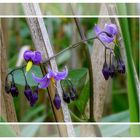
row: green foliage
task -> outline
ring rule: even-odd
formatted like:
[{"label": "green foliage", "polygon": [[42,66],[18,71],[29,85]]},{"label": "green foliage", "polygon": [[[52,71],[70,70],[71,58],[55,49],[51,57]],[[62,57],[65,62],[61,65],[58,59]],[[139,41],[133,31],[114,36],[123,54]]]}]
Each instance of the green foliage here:
[{"label": "green foliage", "polygon": [[85,108],[89,99],[89,82],[86,84],[85,85],[80,94],[76,102],[75,103],[76,106],[81,114],[83,114],[85,110]]},{"label": "green foliage", "polygon": [[[0,124],[0,137],[15,137],[16,135],[14,131],[10,125],[8,124]],[[5,123],[3,122],[5,122],[3,118],[1,116],[0,118],[1,122]]]}]

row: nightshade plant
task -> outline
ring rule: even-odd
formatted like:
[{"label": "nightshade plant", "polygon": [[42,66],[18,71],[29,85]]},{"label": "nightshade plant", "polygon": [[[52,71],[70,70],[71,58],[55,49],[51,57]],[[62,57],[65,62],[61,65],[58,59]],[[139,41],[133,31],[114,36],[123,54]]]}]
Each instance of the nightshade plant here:
[{"label": "nightshade plant", "polygon": [[[119,45],[116,39],[116,36],[118,32],[117,26],[114,24],[105,24],[104,29],[102,29],[97,25],[95,25],[94,29],[96,36],[91,38],[80,41],[65,49],[51,57],[46,60],[45,62],[41,63],[42,59],[41,53],[38,51],[33,51],[29,50],[25,51],[23,56],[25,60],[28,64],[14,69],[12,71],[7,74],[5,82],[5,91],[8,93],[12,93],[10,94],[14,97],[18,96],[19,92],[14,80],[14,75],[13,73],[17,70],[22,70],[24,76],[25,82],[25,87],[24,94],[30,104],[30,106],[34,106],[38,99],[39,88],[48,88],[49,84],[52,83],[53,87],[57,89],[56,85],[57,81],[60,81],[62,88],[63,95],[63,99],[66,103],[70,103],[71,99],[73,102],[77,97],[77,92],[76,88],[69,78],[68,77],[68,70],[66,66],[63,71],[59,72],[53,71],[49,65],[48,66],[48,72],[45,76],[41,78],[37,77],[33,72],[32,75],[33,80],[37,83],[37,85],[33,91],[27,81],[26,74],[28,72],[31,70],[33,64],[36,65],[44,64],[48,63],[51,59],[70,49],[72,49],[79,46],[86,41],[97,39],[101,42],[105,49],[105,56],[104,54],[105,59],[102,70],[102,73],[106,81],[110,78],[109,77],[113,78],[117,70],[121,74],[125,73],[125,65],[121,57],[121,55],[119,51],[116,53],[115,49],[117,48],[119,50]],[[56,108],[56,109],[60,109],[61,105],[61,100],[59,95],[56,91],[53,101],[53,103]],[[107,46],[103,43],[112,43],[112,42],[116,45],[113,49]],[[109,64],[107,63],[106,56],[107,50],[109,50],[110,54],[110,59]],[[8,78],[11,74],[12,78],[11,86],[9,86]],[[67,85],[67,89],[63,84],[64,81]],[[24,68],[26,68],[26,73],[24,72]]]}]

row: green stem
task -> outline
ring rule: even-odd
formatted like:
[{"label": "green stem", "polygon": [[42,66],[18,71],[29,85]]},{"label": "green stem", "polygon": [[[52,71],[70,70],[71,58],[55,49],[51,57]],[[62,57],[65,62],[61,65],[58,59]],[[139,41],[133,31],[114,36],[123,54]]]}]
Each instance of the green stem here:
[{"label": "green stem", "polygon": [[[137,89],[137,85],[135,75],[133,61],[131,47],[131,41],[129,31],[128,23],[128,19],[126,18],[121,18],[119,19],[122,31],[122,33],[124,41],[126,54],[127,62],[127,75],[128,95],[129,106],[130,116],[130,121],[133,122],[139,122],[139,108],[138,93],[139,91]],[[131,125],[131,135],[134,136],[140,136],[140,130],[139,126],[133,125]],[[124,12],[127,14],[125,3],[123,6],[123,4],[119,5],[118,3],[118,10],[120,15],[123,11]],[[124,9],[122,12],[121,9]]]}]

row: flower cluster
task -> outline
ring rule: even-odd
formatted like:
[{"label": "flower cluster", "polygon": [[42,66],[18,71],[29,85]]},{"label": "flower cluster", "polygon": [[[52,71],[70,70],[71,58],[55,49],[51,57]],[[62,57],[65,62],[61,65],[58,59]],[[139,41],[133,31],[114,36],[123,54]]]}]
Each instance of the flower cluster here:
[{"label": "flower cluster", "polygon": [[[113,78],[115,74],[116,70],[117,71],[122,74],[126,73],[125,72],[125,65],[122,59],[121,58],[121,54],[118,55],[120,56],[116,56],[114,57],[115,54],[113,49],[109,48],[108,49],[105,45],[105,59],[102,70],[102,73],[106,81],[107,79],[108,81],[109,77]],[[115,41],[115,38],[118,32],[117,26],[114,24],[105,24],[104,29],[101,29],[97,24],[94,29],[94,30],[96,34],[100,41],[104,42],[105,43],[109,43],[114,42],[116,46],[117,45]],[[107,48],[110,52],[110,59],[109,66],[106,59],[106,56]],[[117,65],[115,65],[115,64],[115,59],[116,57]],[[112,55],[113,53],[113,57]]]},{"label": "flower cluster", "polygon": [[[7,75],[5,85],[5,89],[6,93],[8,93],[9,94],[10,92],[13,97],[17,97],[19,95],[19,91],[15,83],[14,77],[13,73],[9,73],[11,74]],[[29,102],[31,106],[35,106],[34,105],[36,102],[38,98],[38,86],[36,87],[34,91],[32,91],[32,90],[28,83],[27,84],[27,80],[25,76],[25,81],[26,83],[24,93],[25,96]],[[12,81],[10,86],[9,87],[8,78],[9,75],[13,76],[12,77]]]},{"label": "flower cluster", "polygon": [[[24,58],[26,62],[27,60],[26,71],[27,72],[31,69],[32,65],[32,64],[36,64],[36,65],[40,63],[42,59],[41,57],[41,53],[38,51],[34,51],[28,50],[24,52]],[[34,90],[32,90],[27,81],[25,73],[23,69],[23,66],[21,69],[23,73],[25,81],[25,87],[24,94],[27,99],[29,102],[31,106],[35,106],[33,105],[37,102],[38,96],[38,84]],[[14,70],[12,71],[7,75],[5,85],[5,91],[8,93],[12,93],[10,94],[14,97],[17,97],[19,93],[17,86],[16,86],[13,73],[14,73]],[[8,79],[9,74],[10,76],[11,74],[12,78],[11,86],[9,86]]]},{"label": "flower cluster", "polygon": [[[48,73],[42,78],[37,77],[34,73],[32,73],[32,77],[33,79],[37,84],[37,85],[34,90],[30,87],[27,81],[26,75],[24,71],[24,67],[21,68],[22,71],[24,76],[25,81],[25,85],[24,94],[28,101],[29,101],[30,105],[30,106],[34,106],[34,105],[37,101],[38,100],[38,96],[39,88],[48,88],[51,82],[52,84],[55,88],[57,88],[56,83],[58,81],[65,80],[68,75],[68,70],[65,66],[65,68],[63,71],[59,72],[53,71],[48,65]],[[38,65],[41,61],[42,60],[41,53],[38,51],[34,51],[28,50],[24,52],[24,58],[27,63],[26,68],[26,72],[27,72],[31,69],[32,65],[33,64]],[[19,93],[18,90],[18,89],[15,83],[13,74],[16,69],[15,69],[8,74],[6,78],[5,89],[7,93],[12,93],[10,94],[14,97],[17,97]],[[71,98],[71,100],[74,100],[76,96],[76,90],[73,85],[71,81],[69,80],[67,80],[69,85],[70,93],[70,97],[65,93],[63,88],[62,86],[63,92],[63,98],[65,102],[69,103]],[[58,93],[56,93],[53,101],[54,105],[58,110],[61,106],[61,101],[60,97]],[[12,77],[12,81],[11,86],[9,86],[8,81],[8,76],[11,75]]]},{"label": "flower cluster", "polygon": [[[38,99],[38,96],[39,88],[48,88],[48,87],[51,83],[56,89],[57,92],[57,87],[56,85],[59,80],[62,87],[63,96],[63,100],[67,103],[69,103],[77,98],[77,92],[75,87],[71,81],[71,80],[67,78],[68,76],[68,70],[65,66],[65,68],[63,71],[59,72],[57,71],[53,71],[48,65],[48,70],[46,75],[45,76],[41,78],[34,75],[36,74],[32,73],[32,77],[33,79],[37,84],[37,85],[34,90],[30,87],[27,81],[26,75],[30,70],[31,69],[33,64],[35,65],[39,65],[41,63],[42,59],[41,54],[39,51],[34,51],[28,50],[24,52],[24,58],[27,63],[26,68],[26,74],[24,71],[24,66],[18,69],[21,69],[24,75],[25,83],[24,95],[26,97],[30,104],[30,106],[34,106]],[[93,39],[98,39],[103,45],[105,49],[105,59],[102,70],[102,73],[106,81],[110,78],[109,77],[113,78],[116,72],[117,71],[122,74],[126,73],[125,72],[125,65],[121,57],[121,54],[117,55],[115,54],[114,49],[107,47],[106,44],[109,43],[114,42],[116,48],[116,46],[118,46],[116,39],[116,35],[118,34],[118,30],[116,25],[114,24],[105,24],[104,28],[102,29],[97,25],[96,24],[94,30],[96,34],[96,37],[92,38]],[[16,69],[14,70],[13,70],[7,75],[5,85],[5,89],[7,93],[11,93],[12,97],[17,97],[19,93],[17,86],[16,86],[14,78],[13,73]],[[60,109],[61,105],[61,99],[58,93],[56,92],[54,96],[53,103],[56,108],[56,109]],[[73,48],[79,45],[80,45],[80,43],[86,41],[82,41],[77,44],[77,43],[69,48],[62,51],[45,61],[47,62],[54,57],[55,57],[59,54],[60,54],[66,50]],[[110,52],[110,60],[111,61],[107,62],[106,54],[108,49]],[[12,76],[12,80],[11,85],[9,85],[8,80],[8,76],[10,75]],[[87,41],[91,39],[91,38],[86,40]]]},{"label": "flower cluster", "polygon": [[[66,78],[68,75],[68,70],[65,66],[65,68],[62,72],[58,72],[54,71],[49,67],[48,68],[48,73],[42,78],[36,77],[34,73],[32,73],[32,77],[36,83],[37,82],[39,84],[39,88],[47,88],[51,82],[54,86],[55,88],[56,86],[56,82],[59,81],[66,79]],[[76,89],[73,88],[72,83],[71,83],[70,87],[72,87],[70,91],[71,95],[70,93],[70,97],[64,92],[64,89],[63,92],[63,100],[68,103],[70,103],[70,98],[71,98],[73,101],[75,97],[74,96],[75,91],[76,93]],[[60,97],[58,93],[56,93],[54,98],[53,102],[57,110],[58,109],[61,107],[61,101]],[[61,88],[63,89],[63,87]]]}]

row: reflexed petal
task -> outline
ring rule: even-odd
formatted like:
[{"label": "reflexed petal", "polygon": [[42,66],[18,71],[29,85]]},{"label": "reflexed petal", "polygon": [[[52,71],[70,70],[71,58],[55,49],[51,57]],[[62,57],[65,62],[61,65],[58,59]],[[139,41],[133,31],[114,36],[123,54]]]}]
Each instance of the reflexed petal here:
[{"label": "reflexed petal", "polygon": [[69,69],[65,68],[66,69],[61,72],[57,72],[54,78],[56,79],[54,80],[63,80],[67,77],[68,73],[68,70]]},{"label": "reflexed petal", "polygon": [[24,53],[23,58],[24,56],[25,61],[29,61],[31,58],[32,51],[30,50],[26,50]]},{"label": "reflexed petal", "polygon": [[114,24],[105,24],[104,30],[110,34],[115,35],[118,33],[118,30],[116,25]]},{"label": "reflexed petal", "polygon": [[100,40],[103,40],[101,41],[109,43],[112,42],[114,39],[114,37],[110,37],[108,36],[104,33],[103,33],[99,35]]},{"label": "reflexed petal", "polygon": [[31,57],[31,58],[34,63],[35,64],[39,64],[40,63],[42,59],[41,54],[39,51],[34,51],[32,56]]},{"label": "reflexed petal", "polygon": [[34,73],[32,73],[32,77],[34,81],[38,83],[47,81],[47,78],[48,80],[47,74],[42,78],[36,77]]},{"label": "reflexed petal", "polygon": [[47,79],[47,80],[40,83],[39,88],[47,88],[48,87],[50,83],[50,79]]},{"label": "reflexed petal", "polygon": [[49,78],[49,79],[56,76],[56,73],[52,71],[50,67],[48,67],[48,73],[47,78]]},{"label": "reflexed petal", "polygon": [[97,24],[96,26],[95,24],[94,30],[97,36],[101,31],[102,31]]}]

